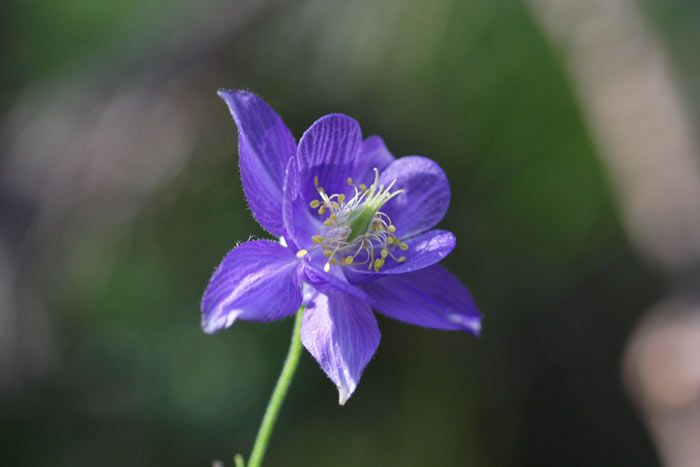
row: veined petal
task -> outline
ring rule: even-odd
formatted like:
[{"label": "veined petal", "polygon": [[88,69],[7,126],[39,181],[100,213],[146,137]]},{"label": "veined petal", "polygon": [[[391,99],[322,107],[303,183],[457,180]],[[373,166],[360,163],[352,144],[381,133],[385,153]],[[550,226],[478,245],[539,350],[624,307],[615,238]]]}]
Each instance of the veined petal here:
[{"label": "veined petal", "polygon": [[300,139],[297,155],[298,166],[300,175],[302,196],[308,201],[318,198],[318,194],[314,181],[317,176],[319,185],[324,188],[327,193],[350,193],[347,179],[354,171],[359,150],[362,142],[360,126],[353,118],[340,114],[331,114],[323,117],[313,123]]},{"label": "veined petal", "polygon": [[288,162],[285,179],[282,215],[286,234],[286,239],[299,250],[305,248],[312,243],[311,237],[316,234],[321,223],[318,217],[313,215],[309,208],[309,205],[303,196],[301,189],[299,173],[296,158],[291,158]]},{"label": "veined petal", "polygon": [[444,216],[447,211],[450,199],[449,183],[443,170],[433,161],[427,158],[419,156],[408,156],[397,159],[380,174],[379,183],[387,185],[396,179],[395,187],[405,191],[391,200],[381,210],[390,217],[397,230],[397,235],[401,238],[409,237],[425,231],[436,225]]},{"label": "veined petal", "polygon": [[418,270],[437,263],[446,257],[453,250],[456,245],[456,238],[450,231],[435,229],[403,241],[409,247],[403,253],[407,260],[402,263],[397,263],[393,261],[389,261],[380,271],[386,274],[401,274]]},{"label": "veined petal", "polygon": [[[446,257],[454,248],[456,244],[456,238],[450,231],[435,229],[403,241],[407,246],[407,250],[399,250],[395,253],[405,256],[406,260],[400,263],[388,258],[382,268],[377,272],[364,266],[349,266],[344,271],[345,275],[350,283],[355,285],[368,283],[388,274],[403,274],[423,269],[437,263]],[[374,255],[378,256],[379,250]]]},{"label": "veined petal", "polygon": [[374,178],[373,168],[377,168],[380,173],[396,159],[388,149],[381,137],[375,135],[367,138],[363,141],[359,154],[356,168],[353,177],[359,183],[363,183],[370,185]]},{"label": "veined petal", "polygon": [[305,261],[303,267],[303,273],[304,281],[320,291],[325,292],[337,291],[342,292],[353,298],[359,300],[372,304],[373,300],[367,293],[348,282],[341,271],[338,267],[334,267],[327,273],[320,268],[314,265],[312,261]]},{"label": "veined petal", "polygon": [[434,265],[420,270],[405,274],[386,276],[363,287],[375,300],[373,308],[388,317],[419,326],[445,330],[463,330],[479,336],[481,328],[481,317],[467,288],[454,276],[440,265]]},{"label": "veined petal", "polygon": [[252,93],[238,90],[219,90],[218,94],[227,104],[239,130],[239,158],[242,183],[248,203],[255,218],[266,230],[277,236],[284,235],[282,216],[282,189],[287,161],[296,154],[296,143],[290,131],[279,116],[263,101]]},{"label": "veined petal", "polygon": [[295,312],[302,304],[302,288],[297,269],[301,263],[292,250],[277,243],[264,240],[245,242],[238,246],[227,255],[212,276],[201,303],[203,331],[210,334],[231,326],[236,319],[255,321],[271,321],[283,318]]},{"label": "veined petal", "polygon": [[342,406],[355,390],[365,367],[374,354],[380,340],[380,334],[376,320],[369,305],[339,292],[330,292],[323,294],[317,292],[308,305],[304,315],[301,333],[301,339],[303,344],[338,388],[339,402]]}]

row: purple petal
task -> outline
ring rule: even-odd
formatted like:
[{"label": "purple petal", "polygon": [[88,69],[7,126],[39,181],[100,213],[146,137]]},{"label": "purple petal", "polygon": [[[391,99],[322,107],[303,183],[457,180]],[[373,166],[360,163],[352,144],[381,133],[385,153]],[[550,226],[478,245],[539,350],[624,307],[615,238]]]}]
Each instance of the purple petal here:
[{"label": "purple petal", "polygon": [[391,219],[397,230],[396,235],[400,238],[406,238],[425,231],[437,224],[444,216],[449,205],[450,197],[449,183],[442,169],[432,160],[418,156],[410,156],[400,158],[387,167],[380,175],[380,184],[387,185],[396,179],[395,188],[405,191],[387,203],[382,209]]},{"label": "purple petal", "polygon": [[380,333],[374,316],[369,305],[339,292],[330,292],[326,295],[317,292],[305,311],[301,333],[302,343],[318,362],[324,371],[337,387],[339,392],[339,402],[342,406],[355,390],[364,369],[375,352],[380,340]]},{"label": "purple petal", "polygon": [[321,223],[318,217],[311,211],[307,202],[302,196],[299,175],[296,158],[291,158],[287,167],[284,188],[283,210],[282,214],[285,230],[285,237],[297,250],[305,248],[312,243],[311,237],[316,234]]},{"label": "purple petal", "polygon": [[397,254],[402,254],[407,258],[405,262],[399,263],[392,261],[387,261],[385,266],[379,271],[386,274],[401,274],[414,271],[419,270],[437,263],[446,257],[453,250],[456,245],[456,238],[451,232],[443,230],[436,229],[424,233],[404,241],[408,247],[406,251],[398,250]]},{"label": "purple petal", "polygon": [[302,302],[301,282],[298,277],[297,269],[301,263],[292,250],[279,244],[264,240],[258,240],[241,244],[227,255],[212,276],[201,303],[203,331],[210,334],[231,326],[236,319],[255,321],[271,321],[283,318],[295,312],[300,306]]},{"label": "purple petal", "polygon": [[266,230],[277,236],[283,235],[284,231],[282,219],[282,189],[287,161],[296,154],[296,143],[291,133],[282,120],[266,103],[253,94],[245,91],[219,90],[218,94],[227,104],[239,130],[239,158],[242,183],[248,203],[255,218]]},{"label": "purple petal", "polygon": [[376,168],[380,173],[395,160],[394,156],[390,153],[381,137],[377,136],[371,136],[363,141],[359,155],[353,178],[356,179],[356,183],[363,183],[369,186],[374,180],[374,174],[373,169]]},{"label": "purple petal", "polygon": [[[375,280],[387,274],[402,274],[419,270],[437,263],[446,257],[454,248],[456,244],[456,238],[451,232],[435,229],[404,241],[408,247],[405,251],[394,247],[391,251],[396,257],[405,256],[406,260],[402,263],[398,263],[390,257],[386,258],[384,266],[377,272],[367,269],[367,266],[346,267],[344,271],[346,277],[351,284],[365,284]],[[380,254],[377,250],[375,258]]]},{"label": "purple petal", "polygon": [[439,264],[421,270],[401,275],[386,276],[363,287],[376,301],[372,308],[391,318],[424,327],[446,330],[464,330],[479,336],[481,325],[481,317],[467,288],[453,275]]},{"label": "purple petal", "polygon": [[300,140],[297,152],[297,158],[303,198],[308,201],[318,198],[318,193],[314,184],[314,178],[318,176],[319,186],[324,188],[327,193],[350,193],[347,178],[352,176],[362,141],[360,126],[353,118],[340,114],[330,114],[319,119],[306,131]]},{"label": "purple petal", "polygon": [[373,300],[369,295],[362,290],[348,283],[346,279],[338,266],[335,266],[327,273],[315,265],[310,261],[305,261],[303,267],[303,273],[304,281],[312,286],[316,289],[322,292],[340,291],[354,298],[371,304]]}]

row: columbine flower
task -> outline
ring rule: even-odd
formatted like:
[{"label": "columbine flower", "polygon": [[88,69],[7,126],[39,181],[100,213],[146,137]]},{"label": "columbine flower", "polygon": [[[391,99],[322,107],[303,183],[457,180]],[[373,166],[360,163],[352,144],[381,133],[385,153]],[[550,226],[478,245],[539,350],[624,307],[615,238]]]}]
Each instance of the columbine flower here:
[{"label": "columbine flower", "polygon": [[302,136],[298,145],[281,118],[263,101],[250,92],[221,90],[218,94],[226,101],[239,130],[239,154],[242,183],[253,217],[281,242],[254,240],[239,245],[226,256],[213,275],[202,301],[202,330],[210,334],[231,326],[236,320],[271,321],[291,315],[303,304],[307,304],[300,335],[303,344],[338,388],[341,405],[352,395],[363,371],[379,344],[380,333],[371,308],[391,318],[424,327],[480,333],[480,316],[466,287],[438,263],[455,248],[455,236],[446,230],[429,230],[443,218],[450,200],[449,184],[442,169],[432,160],[416,155],[395,159],[377,135],[362,140],[359,124],[347,115],[331,114],[318,119]]}]

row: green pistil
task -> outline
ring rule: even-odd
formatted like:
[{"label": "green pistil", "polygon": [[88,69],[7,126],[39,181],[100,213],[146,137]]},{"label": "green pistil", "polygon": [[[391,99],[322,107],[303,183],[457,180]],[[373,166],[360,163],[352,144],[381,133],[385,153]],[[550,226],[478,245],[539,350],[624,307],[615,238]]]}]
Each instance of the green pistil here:
[{"label": "green pistil", "polygon": [[377,210],[375,207],[366,204],[360,206],[353,211],[348,219],[350,233],[346,241],[351,244],[358,236],[363,235],[368,232],[371,224],[376,214]]}]

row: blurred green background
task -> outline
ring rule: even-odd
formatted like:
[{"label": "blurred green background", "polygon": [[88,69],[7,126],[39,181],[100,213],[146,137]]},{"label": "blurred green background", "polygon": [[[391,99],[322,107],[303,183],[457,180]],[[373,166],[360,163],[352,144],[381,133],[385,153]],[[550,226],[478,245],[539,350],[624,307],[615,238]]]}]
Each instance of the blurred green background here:
[{"label": "blurred green background", "polygon": [[[251,89],[278,111],[297,137],[317,118],[329,112],[343,112],[358,119],[365,135],[380,134],[395,155],[421,154],[435,159],[446,171],[452,187],[452,205],[440,226],[457,234],[457,249],[443,263],[469,286],[484,316],[482,337],[422,329],[378,317],[383,340],[348,405],[339,408],[335,388],[305,351],[265,462],[271,466],[659,466],[652,442],[622,386],[621,363],[625,340],[643,312],[667,287],[660,273],[637,257],[624,232],[610,181],[588,133],[560,53],[549,43],[528,6],[516,1],[301,1],[285,2],[161,1],[10,0],[3,5],[1,112],[2,117],[2,208],[0,394],[0,464],[18,466],[203,466],[218,458],[230,465],[236,451],[247,455],[286,351],[292,320],[266,324],[241,322],[212,337],[199,329],[199,299],[216,264],[239,241],[266,236],[248,212],[238,176],[236,128],[216,91],[219,87]],[[669,50],[696,117],[698,107],[700,12],[697,2],[674,1],[641,3],[644,14]]]}]

